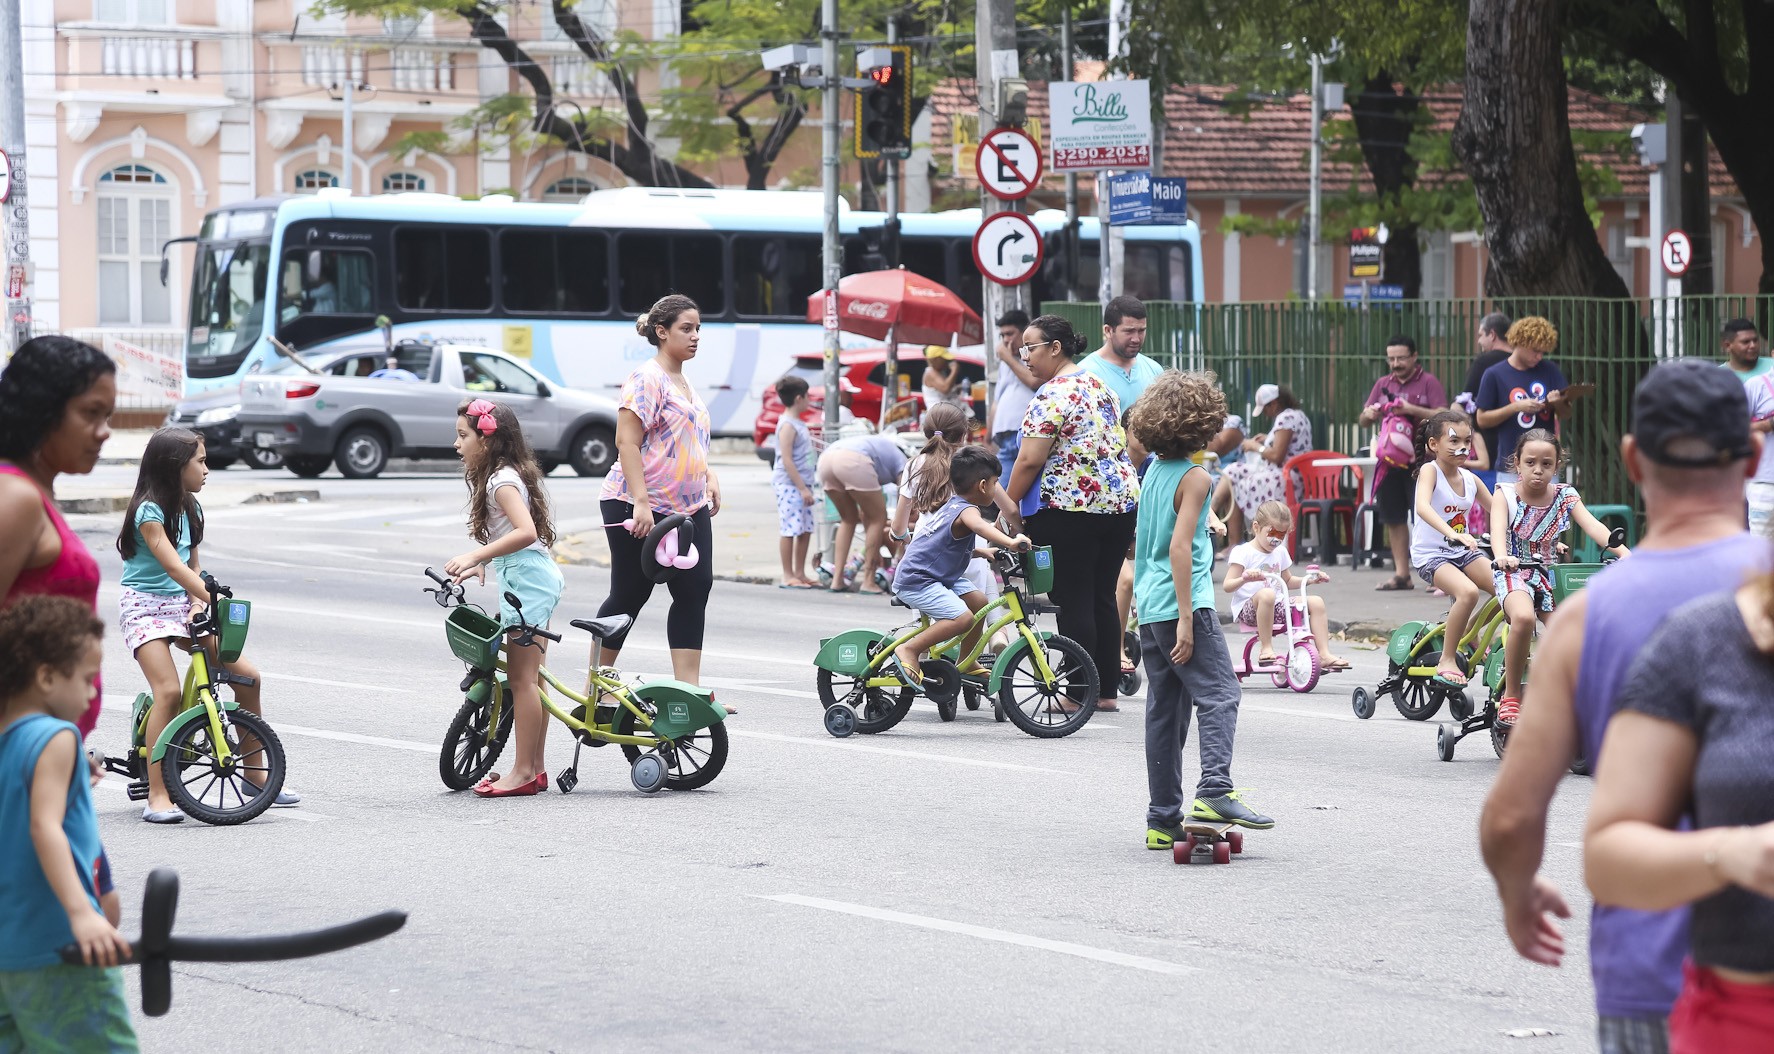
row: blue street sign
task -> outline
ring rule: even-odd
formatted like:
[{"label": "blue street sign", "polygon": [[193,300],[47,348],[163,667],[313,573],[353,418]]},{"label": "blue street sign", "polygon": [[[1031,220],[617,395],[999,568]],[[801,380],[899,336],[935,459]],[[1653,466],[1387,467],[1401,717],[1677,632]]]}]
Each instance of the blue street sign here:
[{"label": "blue street sign", "polygon": [[1375,284],[1369,287],[1369,299],[1401,300],[1404,298],[1404,291],[1402,286],[1394,284]]},{"label": "blue street sign", "polygon": [[1186,179],[1182,177],[1156,177],[1151,180],[1152,215],[1150,222],[1157,224],[1181,224],[1187,221]]},{"label": "blue street sign", "polygon": [[1150,222],[1153,212],[1152,178],[1147,173],[1136,172],[1109,177],[1110,224],[1117,225],[1143,224]]}]

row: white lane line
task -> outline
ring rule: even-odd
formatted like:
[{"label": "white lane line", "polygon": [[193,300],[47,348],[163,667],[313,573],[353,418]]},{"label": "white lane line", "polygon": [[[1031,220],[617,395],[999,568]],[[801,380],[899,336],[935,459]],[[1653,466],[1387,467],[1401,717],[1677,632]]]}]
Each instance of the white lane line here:
[{"label": "white lane line", "polygon": [[441,527],[450,526],[467,527],[467,512],[463,510],[446,515],[441,515],[398,520],[399,525],[405,527]]},{"label": "white lane line", "polygon": [[825,746],[843,750],[907,757],[968,766],[1073,776],[1077,774],[1060,770],[1011,763],[865,745],[829,738],[811,738],[745,730],[729,729],[730,736],[799,744]]},{"label": "white lane line", "polygon": [[438,744],[373,736],[294,725],[278,722],[274,727],[279,734],[286,734],[435,754],[441,749]]},{"label": "white lane line", "polygon": [[1072,956],[1102,963],[1170,975],[1182,975],[1199,972],[1199,968],[1166,961],[1004,930],[861,905],[793,894],[764,895],[752,894],[754,898],[973,937],[980,939]]},{"label": "white lane line", "polygon": [[[383,519],[393,522],[398,522],[399,514],[424,510],[424,505],[377,505],[322,512],[315,514],[300,514],[290,517],[304,525],[359,519]],[[457,517],[466,525],[466,512]]]},{"label": "white lane line", "polygon": [[262,676],[277,681],[287,681],[333,687],[370,691],[404,693],[411,693],[415,689],[396,687],[387,685],[373,684],[308,677],[265,671],[261,671]]},{"label": "white lane line", "polygon": [[1259,712],[1326,720],[1356,722],[1362,720],[1351,713],[1341,713],[1306,710],[1252,703],[1241,701],[1239,709]]},{"label": "white lane line", "polygon": [[[393,578],[408,579],[413,576],[407,574],[375,570],[361,567],[345,567],[308,563],[298,563],[268,560],[212,550],[212,554],[220,563],[243,563],[297,570],[307,572],[334,572],[344,576],[361,575],[372,575]],[[339,613],[327,613],[337,618]]]},{"label": "white lane line", "polygon": [[[285,817],[303,822],[313,823],[333,819],[333,817],[310,812],[298,812],[289,807],[279,808],[275,807],[279,817]],[[108,777],[99,783],[98,788],[127,794],[127,781],[122,779],[113,779]]]}]

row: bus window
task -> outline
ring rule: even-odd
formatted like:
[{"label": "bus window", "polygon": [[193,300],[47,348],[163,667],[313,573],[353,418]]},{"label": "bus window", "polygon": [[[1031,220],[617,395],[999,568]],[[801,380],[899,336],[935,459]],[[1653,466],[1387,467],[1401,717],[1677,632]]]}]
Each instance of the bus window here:
[{"label": "bus window", "polygon": [[811,237],[780,237],[768,235],[738,235],[732,239],[734,310],[742,316],[804,319],[807,298],[822,287],[819,240]]},{"label": "bus window", "polygon": [[300,316],[312,314],[373,314],[374,262],[370,253],[352,250],[315,249],[286,251],[279,285],[278,316],[280,323],[288,323]]},{"label": "bus window", "polygon": [[1169,299],[1178,302],[1185,302],[1192,299],[1190,292],[1192,272],[1192,260],[1187,246],[1171,246],[1167,252],[1167,265],[1166,272],[1169,290]]},{"label": "bus window", "polygon": [[552,230],[537,228],[509,228],[499,233],[503,306],[508,312],[602,314],[609,310],[607,237],[603,232],[584,230]]},{"label": "bus window", "polygon": [[620,288],[619,302],[624,313],[638,314],[648,311],[658,299],[670,293],[681,293],[696,301],[704,318],[725,313],[723,242],[719,235],[672,232],[631,232],[619,235],[617,241]]},{"label": "bus window", "polygon": [[908,270],[945,286],[948,280],[947,261],[947,246],[944,240],[927,238],[913,239],[901,238],[900,263]]},{"label": "bus window", "polygon": [[1122,293],[1144,301],[1164,299],[1167,291],[1162,272],[1163,246],[1153,243],[1137,243],[1129,241],[1124,243],[1125,253],[1123,274],[1118,284]]},{"label": "bus window", "polygon": [[411,312],[483,312],[491,309],[490,238],[487,230],[403,227],[394,232],[397,301],[400,307]]},{"label": "bus window", "polygon": [[982,278],[973,258],[971,239],[957,239],[950,243],[950,251],[953,256],[955,281],[951,289],[976,311],[983,311],[983,299]]}]

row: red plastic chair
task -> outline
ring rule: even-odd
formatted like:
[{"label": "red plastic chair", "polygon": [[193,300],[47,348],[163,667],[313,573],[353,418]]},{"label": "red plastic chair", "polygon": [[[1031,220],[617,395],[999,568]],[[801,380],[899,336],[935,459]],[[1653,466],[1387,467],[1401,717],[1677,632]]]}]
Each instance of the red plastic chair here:
[{"label": "red plastic chair", "polygon": [[[1356,512],[1362,491],[1363,473],[1358,466],[1318,466],[1317,461],[1347,457],[1334,451],[1314,450],[1291,457],[1283,466],[1287,505],[1294,518],[1296,537],[1310,517],[1316,523],[1314,560],[1326,566],[1335,566],[1338,549],[1336,527],[1340,522],[1353,546],[1356,536]],[[1343,484],[1347,473],[1353,476],[1353,491],[1346,491]],[[1290,550],[1297,558],[1304,555],[1290,545]]]}]

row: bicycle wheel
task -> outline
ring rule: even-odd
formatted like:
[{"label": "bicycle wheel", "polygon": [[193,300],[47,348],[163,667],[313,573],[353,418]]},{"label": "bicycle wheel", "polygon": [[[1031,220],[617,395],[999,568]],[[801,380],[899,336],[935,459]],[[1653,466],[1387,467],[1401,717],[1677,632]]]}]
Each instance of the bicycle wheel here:
[{"label": "bicycle wheel", "polygon": [[1011,660],[999,689],[999,703],[1005,715],[1025,733],[1041,738],[1059,738],[1070,734],[1083,726],[1094,712],[1099,698],[1100,684],[1094,661],[1081,645],[1063,636],[1055,635],[1042,642],[1045,660],[1054,677],[1053,682],[1045,684],[1037,671],[1033,653],[1026,640],[1019,639],[1011,645]]},{"label": "bicycle wheel", "polygon": [[514,711],[510,690],[504,687],[497,728],[490,735],[491,693],[485,702],[465,699],[448,728],[440,755],[440,777],[446,786],[456,791],[471,789],[490,771],[500,755],[512,728]]},{"label": "bicycle wheel", "polygon": [[[729,738],[724,723],[719,722],[674,740],[663,741],[659,751],[666,763],[665,788],[675,790],[693,790],[707,785],[719,775],[727,759]],[[637,731],[638,723],[634,713],[625,707],[620,707],[615,731],[622,735],[646,735],[645,730]],[[630,765],[643,753],[642,747],[622,743],[622,750]],[[644,697],[638,697],[637,701],[650,720],[658,709]]]},{"label": "bicycle wheel", "polygon": [[849,699],[857,711],[857,732],[867,734],[884,732],[899,723],[909,712],[916,694],[910,687],[899,689],[895,694],[884,688],[863,688],[866,677],[843,674],[820,668],[817,675],[817,686],[823,710]]},{"label": "bicycle wheel", "polygon": [[[162,760],[162,775],[172,800],[186,814],[211,825],[234,825],[253,819],[270,807],[282,789],[285,776],[285,755],[280,741],[267,722],[250,711],[240,709],[228,712],[226,735],[232,758],[225,768],[217,759],[209,721],[194,721],[180,729],[170,742]],[[241,742],[254,740],[256,744],[243,750]]]}]

